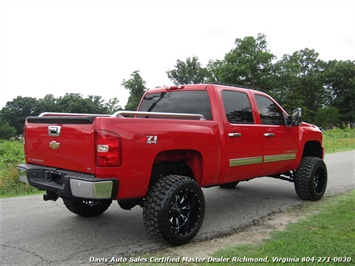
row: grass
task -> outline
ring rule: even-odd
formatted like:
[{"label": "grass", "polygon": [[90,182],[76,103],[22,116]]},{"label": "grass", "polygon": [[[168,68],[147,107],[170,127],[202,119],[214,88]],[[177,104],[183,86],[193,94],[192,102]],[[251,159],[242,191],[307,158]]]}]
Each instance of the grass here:
[{"label": "grass", "polygon": [[324,143],[323,144],[325,148],[326,153],[332,153],[346,151],[351,150],[355,150],[355,129],[335,129],[323,132],[323,139]]},{"label": "grass", "polygon": [[24,195],[30,195],[35,194],[39,192],[38,190],[20,181],[19,180],[19,173],[16,167],[17,164],[24,163],[24,158],[23,145],[22,141],[18,141],[14,140],[12,141],[8,141],[0,140],[0,198],[15,196]]},{"label": "grass", "polygon": [[[19,174],[16,165],[24,162],[24,158],[23,145],[22,141],[15,141],[17,140],[10,141],[0,140],[0,198],[5,197],[34,194],[39,192],[38,190],[18,180]],[[324,138],[324,146],[327,153],[339,152],[349,150],[355,150],[355,129],[346,129],[344,130],[338,129],[326,131],[323,133]]]},{"label": "grass", "polygon": [[[269,240],[267,240],[261,245],[243,245],[221,250],[215,253],[213,257],[217,258],[221,257],[230,258],[267,258],[268,262],[274,265],[282,265],[286,263],[287,259],[295,262],[288,262],[287,265],[301,265],[306,263],[310,265],[325,263],[328,265],[344,265],[355,264],[355,190],[340,196],[328,198],[320,204],[309,205],[308,211],[317,211],[318,214],[313,215],[304,221],[292,224],[290,224],[287,231],[278,232],[274,232]],[[255,263],[243,263],[243,265],[255,265]],[[232,263],[223,263],[224,266]],[[265,263],[257,263],[262,266]]]}]

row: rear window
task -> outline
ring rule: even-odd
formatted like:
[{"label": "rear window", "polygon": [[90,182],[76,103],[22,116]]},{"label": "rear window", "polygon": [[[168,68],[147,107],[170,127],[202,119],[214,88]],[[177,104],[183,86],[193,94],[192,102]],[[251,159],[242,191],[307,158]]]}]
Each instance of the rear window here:
[{"label": "rear window", "polygon": [[138,111],[155,112],[182,113],[201,114],[208,120],[212,119],[209,96],[207,91],[175,91],[171,92],[165,92],[150,94],[145,95]]}]

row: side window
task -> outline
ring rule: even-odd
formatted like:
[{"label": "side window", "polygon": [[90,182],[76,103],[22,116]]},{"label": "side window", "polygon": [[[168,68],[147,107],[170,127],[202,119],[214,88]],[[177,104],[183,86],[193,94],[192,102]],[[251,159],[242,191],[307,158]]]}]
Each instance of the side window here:
[{"label": "side window", "polygon": [[224,104],[225,113],[228,121],[233,124],[247,124],[254,123],[250,102],[247,94],[240,92],[224,90],[222,93],[222,97]]},{"label": "side window", "polygon": [[261,121],[262,124],[267,125],[285,125],[285,122],[283,113],[281,109],[272,101],[268,98],[260,95],[256,95],[255,98],[257,103]]}]

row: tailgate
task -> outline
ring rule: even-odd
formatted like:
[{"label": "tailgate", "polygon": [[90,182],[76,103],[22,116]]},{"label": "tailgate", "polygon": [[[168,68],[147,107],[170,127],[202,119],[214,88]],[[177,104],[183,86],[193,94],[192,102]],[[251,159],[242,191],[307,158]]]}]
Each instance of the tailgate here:
[{"label": "tailgate", "polygon": [[62,117],[28,117],[26,121],[25,134],[25,154],[27,163],[54,167],[56,168],[88,173],[94,173],[95,169],[95,149],[93,124],[96,117],[74,117],[64,116]]}]

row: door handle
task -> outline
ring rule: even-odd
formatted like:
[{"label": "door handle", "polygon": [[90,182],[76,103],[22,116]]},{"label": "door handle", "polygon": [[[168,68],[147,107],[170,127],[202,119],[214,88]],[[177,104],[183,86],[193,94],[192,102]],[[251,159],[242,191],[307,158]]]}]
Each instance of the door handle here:
[{"label": "door handle", "polygon": [[267,137],[273,137],[276,135],[273,133],[264,133],[264,136]]},{"label": "door handle", "polygon": [[240,133],[228,133],[228,136],[231,137],[235,138],[240,137],[243,135]]}]

